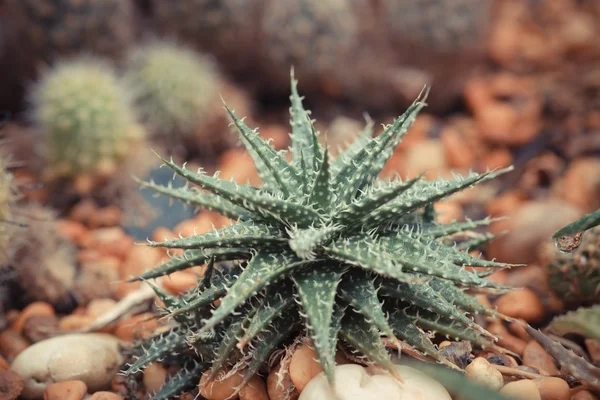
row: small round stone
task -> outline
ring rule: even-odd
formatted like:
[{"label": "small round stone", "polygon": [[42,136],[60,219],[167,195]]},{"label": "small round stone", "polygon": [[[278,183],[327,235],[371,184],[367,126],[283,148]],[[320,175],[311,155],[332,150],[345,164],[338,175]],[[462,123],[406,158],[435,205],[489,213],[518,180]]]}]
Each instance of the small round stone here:
[{"label": "small round stone", "polygon": [[490,364],[486,359],[477,356],[466,368],[467,376],[473,380],[481,384],[489,387],[495,390],[499,390],[504,385],[504,381],[501,373]]},{"label": "small round stone", "polygon": [[523,355],[523,363],[528,366],[536,368],[544,375],[558,375],[560,372],[557,367],[553,358],[540,344],[535,341],[530,341],[525,348]]},{"label": "small round stone", "polygon": [[92,392],[110,387],[111,381],[119,370],[123,360],[119,347],[119,340],[113,336],[105,334],[69,334],[40,341],[24,350],[13,362],[12,369],[24,379],[23,399],[39,399],[48,385],[58,382],[73,380],[79,380],[85,383]]},{"label": "small round stone", "polygon": [[508,383],[499,391],[506,396],[515,400],[542,400],[540,393],[535,383],[530,380],[525,379]]},{"label": "small round stone", "polygon": [[322,372],[310,381],[301,394],[298,400],[393,400],[397,399],[424,400],[451,400],[450,396],[444,387],[438,382],[424,374],[412,368],[405,366],[396,366],[397,371],[403,380],[402,384],[388,373],[370,368],[368,369],[356,364],[336,365],[335,372],[336,378],[333,389]]},{"label": "small round stone", "polygon": [[82,400],[87,392],[87,387],[85,383],[79,380],[70,380],[53,383],[47,386],[44,392],[44,400]]},{"label": "small round stone", "polygon": [[297,399],[299,395],[292,382],[289,375],[289,371],[284,370],[281,364],[278,363],[270,372],[267,378],[267,389],[270,400],[278,400]]},{"label": "small round stone", "polygon": [[554,377],[547,377],[540,379],[535,379],[534,382],[536,384],[541,396],[542,400],[570,400],[570,389],[568,383],[564,380],[560,378]]},{"label": "small round stone", "polygon": [[168,375],[167,370],[159,363],[153,363],[144,369],[143,383],[148,393],[154,393],[158,392],[165,382]]},{"label": "small round stone", "polygon": [[111,392],[103,391],[99,391],[101,392],[96,392],[87,399],[88,400],[123,400],[125,399],[121,396],[117,394]]},{"label": "small round stone", "polygon": [[206,374],[201,377],[199,387],[200,391],[199,394],[209,400],[222,400],[229,399],[233,400],[239,396],[231,397],[238,386],[242,383],[243,377],[243,372],[238,372],[222,380],[216,379],[212,381],[208,381]]},{"label": "small round stone", "polygon": [[24,386],[23,379],[16,373],[8,369],[0,370],[0,395],[3,400],[14,400],[18,398],[22,391]]},{"label": "small round stone", "polygon": [[305,343],[296,350],[292,356],[289,369],[290,378],[298,391],[301,392],[311,379],[312,379],[324,370],[318,360],[317,355],[314,349],[306,343]]},{"label": "small round stone", "polygon": [[265,383],[259,376],[255,375],[241,390],[239,394],[240,400],[270,400],[267,391]]}]

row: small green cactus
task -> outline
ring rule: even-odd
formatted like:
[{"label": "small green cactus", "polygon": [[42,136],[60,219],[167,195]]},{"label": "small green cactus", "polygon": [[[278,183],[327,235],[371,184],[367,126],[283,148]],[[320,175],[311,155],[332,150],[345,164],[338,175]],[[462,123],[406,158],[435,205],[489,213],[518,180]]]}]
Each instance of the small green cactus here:
[{"label": "small green cactus", "polygon": [[97,59],[83,58],[59,64],[46,74],[32,93],[32,100],[34,104],[34,117],[43,135],[43,149],[47,164],[46,173],[50,179],[75,177],[81,174],[89,174],[102,177],[112,175],[123,160],[132,150],[131,146],[143,138],[144,130],[137,122],[128,97],[111,67]]},{"label": "small green cactus", "polygon": [[17,9],[23,17],[23,31],[32,41],[35,47],[51,60],[55,59],[59,55],[72,54],[84,51],[107,56],[119,56],[134,38],[133,7],[130,0],[9,0],[9,6]]},{"label": "small green cactus", "polygon": [[[309,335],[328,380],[333,380],[337,344],[355,349],[372,362],[393,370],[392,361],[381,339],[381,334],[393,341],[401,339],[441,363],[458,368],[438,351],[425,331],[436,332],[483,346],[492,346],[494,337],[470,317],[475,314],[499,316],[464,291],[500,291],[508,289],[483,278],[493,271],[510,265],[470,256],[462,247],[444,244],[449,237],[490,223],[490,219],[442,224],[434,222],[432,210],[434,202],[499,175],[500,171],[429,181],[422,179],[379,181],[378,175],[425,103],[423,96],[375,138],[369,126],[352,145],[334,159],[320,144],[308,111],[304,108],[292,76],[291,115],[291,162],[283,152],[277,152],[228,108],[229,113],[262,178],[262,187],[242,185],[200,172],[195,173],[164,159],[164,163],[195,186],[177,189],[148,182],[144,186],[198,207],[213,210],[237,221],[232,225],[212,232],[164,242],[150,242],[150,246],[185,249],[184,253],[132,280],[149,280],[197,265],[208,263],[207,271],[196,287],[179,298],[165,293],[158,287],[154,290],[166,306],[165,314],[172,319],[173,327],[140,344],[139,355],[127,368],[127,374],[136,373],[157,360],[174,360],[183,367],[153,398],[163,400],[197,384],[199,376],[204,372],[210,380],[228,368],[244,372],[240,389],[261,369],[276,349],[300,336]],[[476,272],[464,266],[484,267],[484,272]]]},{"label": "small green cactus", "polygon": [[151,130],[164,135],[175,134],[192,135],[202,122],[206,122],[210,117],[210,112],[218,95],[218,77],[212,65],[194,52],[167,42],[156,42],[145,45],[134,50],[130,57],[125,78],[132,91],[137,108],[142,119],[148,125]]},{"label": "small green cactus", "polygon": [[582,235],[581,241],[576,250],[570,253],[557,253],[555,259],[548,266],[549,283],[558,296],[565,301],[568,306],[573,306],[596,303],[600,303],[600,226],[589,230]]}]

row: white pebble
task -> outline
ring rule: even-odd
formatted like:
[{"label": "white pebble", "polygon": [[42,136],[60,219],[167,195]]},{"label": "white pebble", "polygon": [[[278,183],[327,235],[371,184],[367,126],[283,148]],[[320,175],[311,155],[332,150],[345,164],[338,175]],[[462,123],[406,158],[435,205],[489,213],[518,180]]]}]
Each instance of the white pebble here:
[{"label": "white pebble", "polygon": [[119,350],[119,341],[116,337],[106,334],[68,334],[47,339],[30,346],[18,355],[10,368],[24,379],[24,387],[21,397],[28,400],[42,399],[45,388],[51,383],[69,380],[82,380],[91,392],[107,389],[123,362],[122,356]]},{"label": "white pebble", "polygon": [[485,359],[481,357],[476,357],[465,369],[467,375],[470,379],[495,390],[498,390],[503,387],[504,383],[502,374],[496,369]]},{"label": "white pebble", "polygon": [[397,366],[396,368],[404,382],[402,384],[389,374],[380,370],[368,369],[356,364],[348,364],[335,366],[335,381],[333,389],[329,384],[323,371],[310,381],[301,393],[299,400],[433,400],[451,400],[450,395],[440,383],[412,368],[405,366]]}]

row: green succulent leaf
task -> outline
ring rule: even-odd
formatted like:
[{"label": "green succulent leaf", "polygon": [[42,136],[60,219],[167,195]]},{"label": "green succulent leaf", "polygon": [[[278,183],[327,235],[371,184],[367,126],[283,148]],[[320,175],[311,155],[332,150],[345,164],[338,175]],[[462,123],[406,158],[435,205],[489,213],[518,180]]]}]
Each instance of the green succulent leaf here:
[{"label": "green succulent leaf", "polygon": [[141,187],[148,188],[156,192],[170,197],[171,198],[179,200],[185,204],[191,205],[211,211],[217,212],[224,216],[235,220],[239,219],[244,220],[256,219],[258,217],[245,209],[237,206],[221,197],[215,195],[192,187],[174,188],[170,185],[168,186],[158,185],[153,182],[145,182],[138,179],[135,179]]},{"label": "green succulent leaf", "polygon": [[288,337],[300,327],[300,324],[297,313],[288,313],[277,318],[269,328],[264,330],[256,339],[254,348],[251,355],[252,357],[246,366],[246,370],[241,384],[236,392],[240,390],[258,371],[275,349],[281,345]]},{"label": "green succulent leaf", "polygon": [[300,174],[293,165],[290,165],[285,158],[271,147],[268,142],[261,138],[256,130],[251,130],[242,120],[235,116],[232,110],[226,107],[226,109],[237,128],[247,149],[255,161],[260,176],[267,182],[274,182],[285,197],[290,197],[291,194],[297,192],[301,185],[301,181]]},{"label": "green succulent leaf", "polygon": [[340,171],[334,178],[334,187],[341,188],[338,197],[341,204],[349,204],[359,189],[365,184],[370,184],[382,170],[389,157],[391,157],[393,150],[400,142],[402,137],[407,131],[409,127],[412,123],[416,115],[426,104],[419,100],[413,103],[405,113],[394,121],[391,125],[387,126],[381,134],[372,140],[355,155],[352,159],[348,160]]},{"label": "green succulent leaf", "polygon": [[305,165],[308,175],[311,176],[316,172],[315,167],[318,163],[318,150],[313,139],[315,135],[310,117],[310,112],[305,110],[302,102],[303,98],[299,95],[297,87],[298,81],[294,79],[294,75],[292,70],[291,77],[291,97],[290,95],[291,104],[290,111],[291,119],[290,123],[292,128],[291,139],[292,160],[295,165],[302,165],[301,161],[303,158],[306,162]]},{"label": "green succulent leaf", "polygon": [[279,316],[285,313],[293,305],[293,292],[290,285],[284,285],[284,287],[271,290],[266,294],[261,304],[252,317],[248,326],[244,330],[243,336],[237,341],[236,345],[241,351]]},{"label": "green succulent leaf", "polygon": [[363,274],[358,273],[354,274],[346,274],[340,286],[340,294],[352,307],[355,311],[361,314],[367,321],[375,326],[385,335],[399,346],[399,343],[396,338],[393,330],[388,321],[388,317],[385,314],[382,308],[382,304],[378,297],[373,277]]},{"label": "green succulent leaf", "polygon": [[369,323],[359,314],[355,312],[347,312],[342,322],[340,334],[343,339],[370,360],[393,372],[394,370],[394,365],[381,339],[378,329],[373,325]]},{"label": "green succulent leaf", "polygon": [[309,204],[314,204],[318,210],[327,210],[331,202],[331,195],[332,195],[330,183],[329,160],[328,151],[326,150],[322,159],[322,163],[319,169],[310,194]]},{"label": "green succulent leaf", "polygon": [[368,117],[366,124],[363,130],[355,141],[350,144],[347,148],[336,157],[331,166],[332,173],[336,175],[340,172],[343,167],[347,164],[355,157],[357,153],[361,151],[369,142],[372,139],[374,131],[373,132],[374,125],[373,121]]},{"label": "green succulent leaf", "polygon": [[177,271],[184,270],[196,266],[202,265],[213,259],[216,261],[223,261],[249,259],[251,255],[251,251],[246,248],[214,248],[216,249],[196,250],[187,250],[180,256],[174,257],[159,267],[148,271],[136,277],[132,278],[128,281],[148,280],[171,274]]},{"label": "green succulent leaf", "polygon": [[158,247],[188,249],[204,249],[213,247],[234,248],[253,247],[258,243],[262,243],[266,246],[271,246],[285,243],[285,239],[281,238],[280,231],[268,225],[259,225],[249,222],[240,223],[213,231],[180,239],[170,240],[162,242],[150,242],[149,245],[153,247]]},{"label": "green succulent leaf", "polygon": [[306,261],[300,260],[291,254],[281,253],[277,254],[257,254],[251,259],[242,273],[228,290],[226,296],[222,298],[220,305],[215,311],[211,318],[206,321],[199,332],[201,333],[213,328],[247,300],[250,297],[255,295],[261,290],[285,274],[306,264]]},{"label": "green succulent leaf", "polygon": [[335,221],[340,224],[349,224],[361,219],[365,215],[394,199],[410,188],[422,178],[418,177],[407,181],[397,181],[389,184],[374,188],[348,206],[335,216]]},{"label": "green succulent leaf", "polygon": [[403,272],[400,264],[396,263],[395,259],[381,246],[379,242],[367,234],[364,234],[350,239],[334,242],[328,246],[322,246],[328,253],[330,257],[348,264],[357,266],[367,271],[375,272],[385,276],[392,277],[400,281],[413,282],[416,280],[414,276]]},{"label": "green succulent leaf", "polygon": [[342,276],[345,271],[335,265],[326,264],[294,273],[293,279],[298,289],[298,293],[307,322],[308,331],[319,360],[329,381],[334,381],[335,356],[337,341],[337,331],[331,330],[337,288]]},{"label": "green succulent leaf", "polygon": [[172,398],[187,390],[194,388],[202,375],[203,371],[206,369],[207,363],[198,362],[192,358],[187,358],[180,361],[183,366],[175,375],[171,376],[158,392],[152,395],[151,400],[167,400]]}]

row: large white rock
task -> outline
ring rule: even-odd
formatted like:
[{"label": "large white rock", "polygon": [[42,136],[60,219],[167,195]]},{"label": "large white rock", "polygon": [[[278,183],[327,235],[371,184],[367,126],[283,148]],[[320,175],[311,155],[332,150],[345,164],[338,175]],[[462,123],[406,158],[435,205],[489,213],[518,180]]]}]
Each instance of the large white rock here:
[{"label": "large white rock", "polygon": [[301,394],[299,400],[452,400],[445,388],[438,382],[411,367],[403,366],[396,367],[404,382],[400,383],[387,372],[370,368],[365,368],[357,364],[336,365],[335,372],[335,382],[333,387],[330,386],[323,372],[313,378],[304,389]]},{"label": "large white rock", "polygon": [[19,354],[11,365],[11,369],[22,377],[24,381],[24,389],[21,395],[22,399],[42,399],[45,388],[51,383],[69,380],[80,380],[86,383],[90,392],[98,391],[109,387],[111,381],[119,370],[123,360],[119,347],[119,341],[116,337],[106,334],[70,334],[43,340],[29,347]]}]

